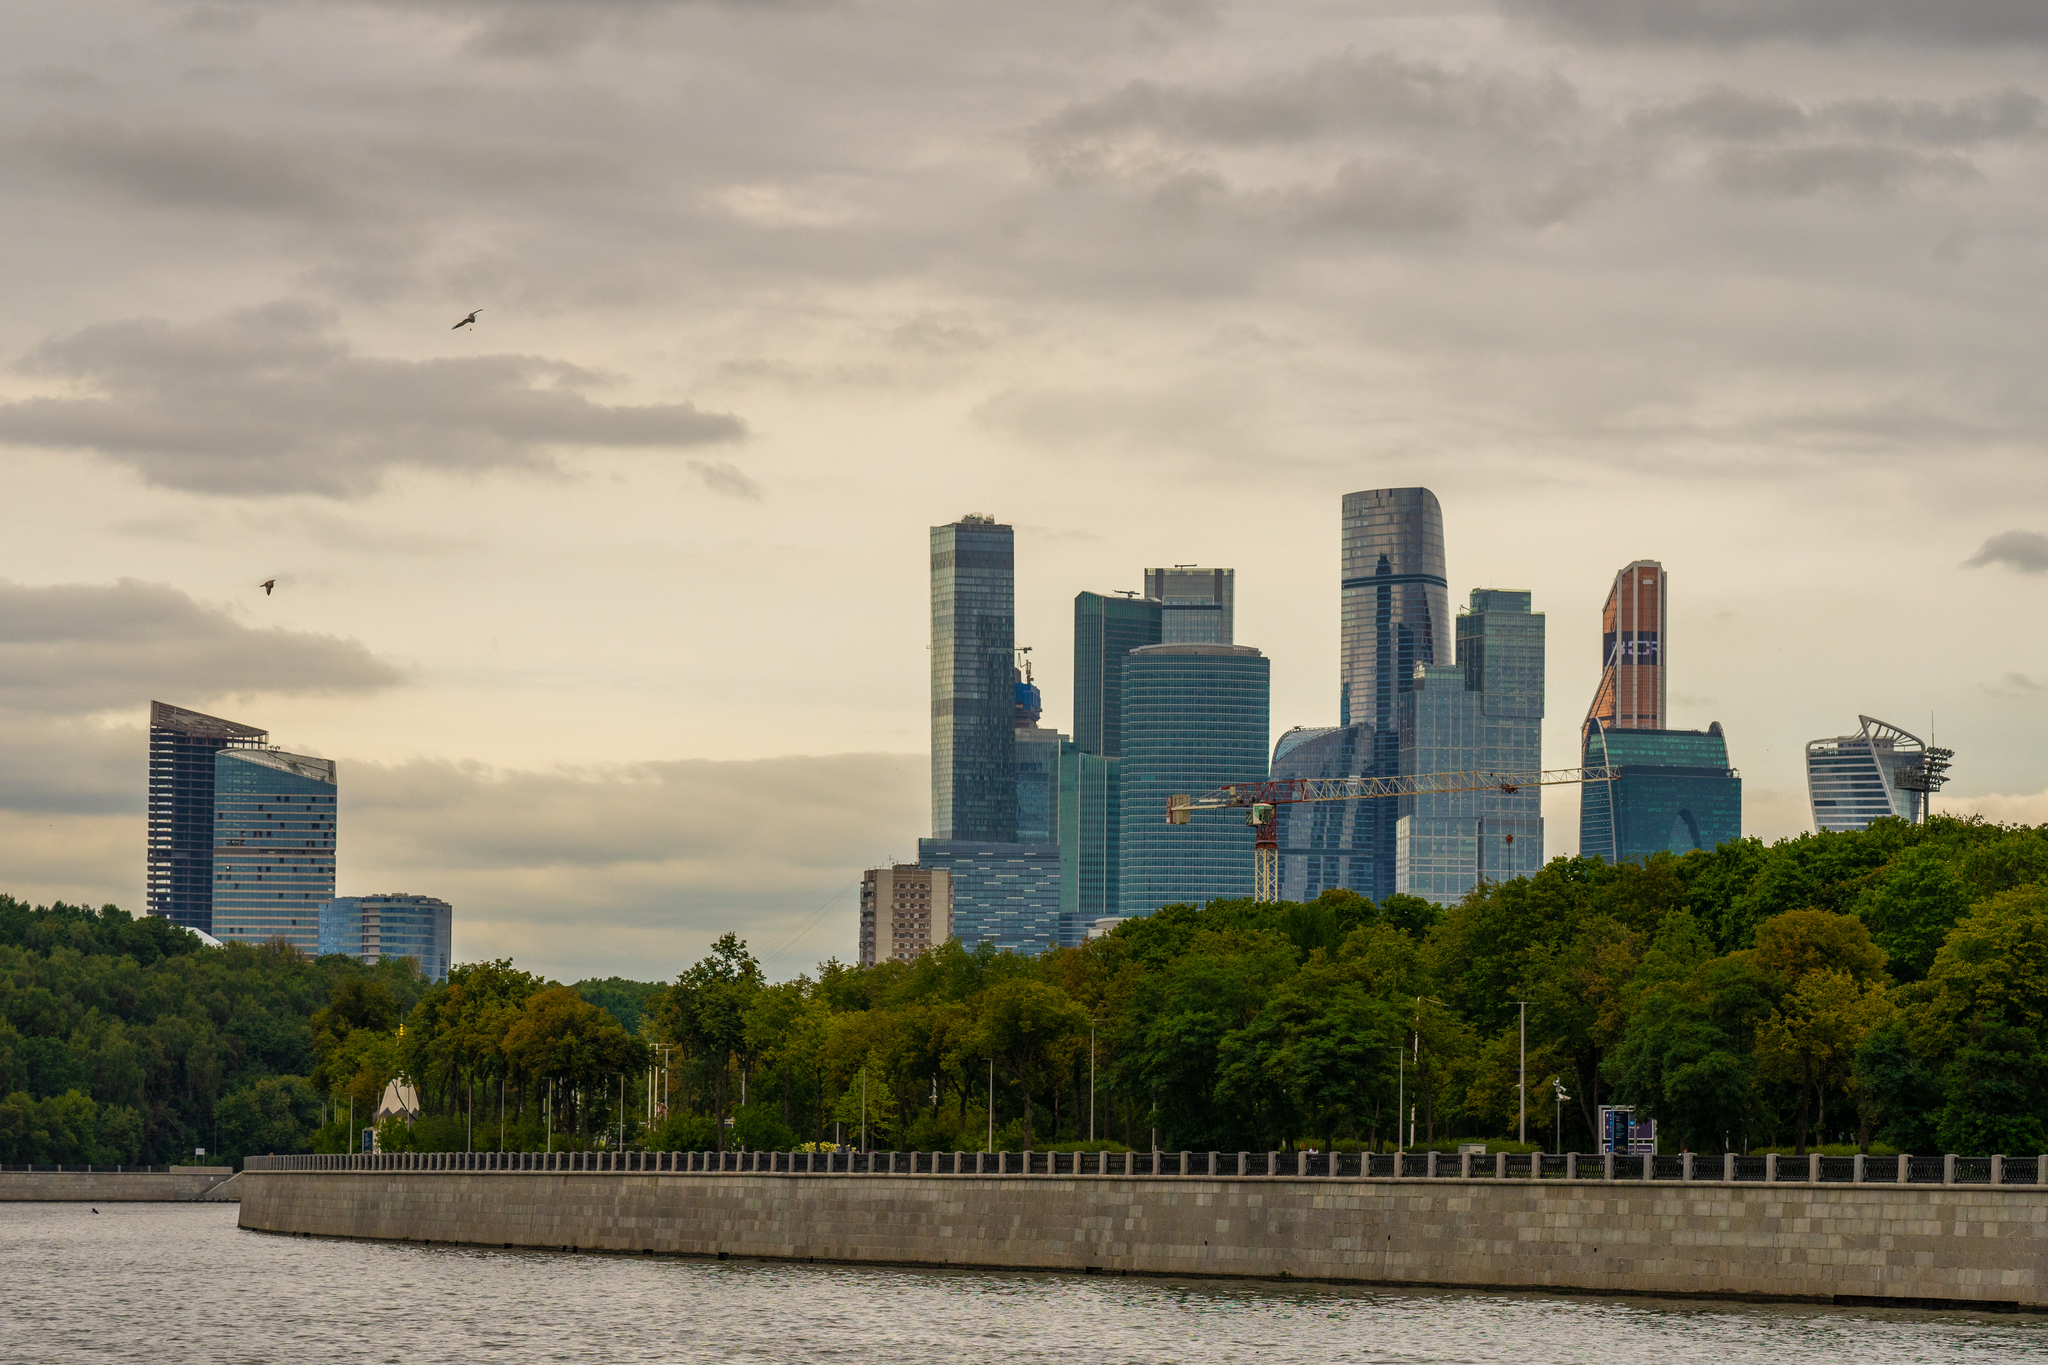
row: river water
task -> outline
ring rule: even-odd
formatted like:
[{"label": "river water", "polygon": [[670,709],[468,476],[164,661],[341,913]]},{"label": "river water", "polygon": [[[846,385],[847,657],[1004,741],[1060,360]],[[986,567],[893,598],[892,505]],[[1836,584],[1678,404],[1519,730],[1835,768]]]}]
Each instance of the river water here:
[{"label": "river water", "polygon": [[2048,1361],[2048,1320],[2011,1316],[1196,1281],[719,1262],[375,1244],[240,1232],[233,1204],[10,1204],[0,1204],[0,1360],[12,1363],[152,1361],[152,1365],[347,1362],[440,1365],[450,1362],[842,1362],[865,1365],[1056,1361],[1143,1365],[1332,1365],[1337,1362],[1685,1365]]}]

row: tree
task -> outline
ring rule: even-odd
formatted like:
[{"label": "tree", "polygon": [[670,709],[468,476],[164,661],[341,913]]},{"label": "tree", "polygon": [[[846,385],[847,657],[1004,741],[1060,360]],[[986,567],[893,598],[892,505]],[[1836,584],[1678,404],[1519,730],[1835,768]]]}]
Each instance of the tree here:
[{"label": "tree", "polygon": [[675,984],[661,997],[655,1021],[655,1037],[678,1045],[707,1072],[712,1092],[712,1115],[722,1151],[729,1103],[729,1079],[736,1060],[743,1068],[751,1059],[747,1030],[748,1012],[764,983],[759,964],[736,935],[727,932],[714,943],[712,952],[679,976]]},{"label": "tree", "polygon": [[1886,954],[1893,972],[1901,981],[1919,980],[1926,974],[1945,936],[1970,906],[1970,888],[1952,871],[1945,849],[1924,845],[1902,849],[1863,893],[1856,906],[1857,913],[1870,930],[1875,945]]},{"label": "tree", "polygon": [[2044,1055],[2039,1036],[2027,1029],[1994,1022],[1959,1051],[1945,1073],[1946,1100],[1938,1121],[1938,1135],[1945,1151],[1977,1153],[2037,1153],[2048,1149],[2048,1131],[2044,1131],[2043,1115],[2048,1109],[2048,1055]]},{"label": "tree", "polygon": [[1816,1111],[1815,1101],[1823,1105],[1828,1085],[1846,1079],[1858,1045],[1893,1012],[1881,981],[1859,981],[1849,970],[1817,967],[1805,971],[1777,1009],[1761,1023],[1758,1032],[1758,1057],[1764,1073],[1799,1085],[1799,1104],[1796,1128],[1797,1153],[1805,1154],[1811,1122],[1824,1127],[1824,1110]]},{"label": "tree", "polygon": [[977,1012],[976,1031],[980,1050],[994,1061],[998,1070],[1023,1090],[1023,1129],[1026,1149],[1034,1142],[1033,1096],[1046,1091],[1075,1042],[1087,1035],[1088,1019],[1085,1011],[1060,989],[1040,981],[1018,980],[998,984],[985,995]]}]

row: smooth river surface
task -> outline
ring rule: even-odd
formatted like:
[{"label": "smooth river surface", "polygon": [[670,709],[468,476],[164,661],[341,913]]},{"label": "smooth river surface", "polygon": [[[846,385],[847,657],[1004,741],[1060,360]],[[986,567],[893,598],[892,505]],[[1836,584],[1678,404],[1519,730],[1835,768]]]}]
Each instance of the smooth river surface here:
[{"label": "smooth river surface", "polygon": [[149,1363],[344,1362],[845,1362],[849,1365],[975,1362],[1215,1362],[1219,1365],[1330,1365],[1334,1362],[1597,1362],[1601,1365],[1734,1365],[2048,1360],[2048,1321],[2037,1317],[1270,1285],[1251,1283],[713,1262],[324,1241],[239,1231],[234,1204],[68,1204],[0,1203],[0,1361]]}]

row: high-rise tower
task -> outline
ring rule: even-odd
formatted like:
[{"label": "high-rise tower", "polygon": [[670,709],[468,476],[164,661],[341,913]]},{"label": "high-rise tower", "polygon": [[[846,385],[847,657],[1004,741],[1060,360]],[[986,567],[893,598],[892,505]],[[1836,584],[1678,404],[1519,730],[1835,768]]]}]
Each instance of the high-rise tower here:
[{"label": "high-rise tower", "polygon": [[1664,729],[1668,723],[1665,660],[1668,577],[1658,561],[1638,560],[1618,572],[1603,611],[1603,666],[1599,684],[1588,714],[1606,729]]},{"label": "high-rise tower", "polygon": [[309,954],[319,953],[320,905],[335,899],[337,787],[334,761],[285,753],[273,748],[224,748],[214,755],[214,901],[212,934],[224,941],[259,943],[282,938]]},{"label": "high-rise tower", "polygon": [[1190,565],[1179,565],[1166,568],[1149,568],[1144,571],[1145,596],[1160,603],[1162,614],[1161,643],[1232,644],[1234,628],[1234,569],[1206,568]]},{"label": "high-rise tower", "polygon": [[971,513],[954,523],[931,528],[932,818],[934,839],[1012,842],[1018,837],[1014,765],[1014,548],[1012,527]]},{"label": "high-rise tower", "polygon": [[[1399,769],[1401,697],[1411,689],[1417,664],[1433,664],[1452,647],[1442,515],[1436,496],[1424,487],[1362,491],[1345,495],[1342,502],[1340,725],[1364,724],[1371,727],[1371,751],[1363,770],[1370,775],[1393,776]],[[1356,822],[1354,854],[1370,854],[1372,897],[1380,900],[1394,891],[1394,815],[1387,802],[1371,801]]]},{"label": "high-rise tower", "polygon": [[146,872],[147,913],[164,916],[181,926],[211,934],[213,925],[215,810],[215,753],[230,746],[255,747],[267,740],[266,731],[153,700],[151,705]]}]

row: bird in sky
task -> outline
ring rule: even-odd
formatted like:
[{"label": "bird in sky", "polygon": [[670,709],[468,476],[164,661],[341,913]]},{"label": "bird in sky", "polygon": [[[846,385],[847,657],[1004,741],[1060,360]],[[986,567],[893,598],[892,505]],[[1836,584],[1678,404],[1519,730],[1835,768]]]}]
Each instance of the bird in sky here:
[{"label": "bird in sky", "polygon": [[264,580],[260,585],[264,590],[267,596],[272,595],[277,581],[275,578]]},{"label": "bird in sky", "polygon": [[451,330],[457,330],[465,326],[474,326],[478,315],[483,310],[479,308],[470,312],[466,317],[452,327]]}]

